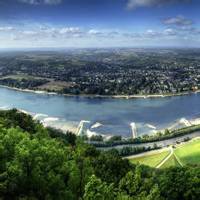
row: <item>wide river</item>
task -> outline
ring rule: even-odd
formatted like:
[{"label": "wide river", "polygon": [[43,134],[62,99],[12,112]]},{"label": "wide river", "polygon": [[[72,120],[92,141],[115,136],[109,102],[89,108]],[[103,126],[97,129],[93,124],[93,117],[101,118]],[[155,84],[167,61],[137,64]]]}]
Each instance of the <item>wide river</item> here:
[{"label": "wide river", "polygon": [[79,125],[82,120],[90,121],[90,123],[86,123],[84,127],[90,132],[94,132],[109,135],[111,134],[127,136],[132,136],[132,130],[134,123],[136,126],[135,130],[139,136],[141,134],[152,133],[158,130],[168,127],[172,127],[176,128],[182,126],[188,122],[184,119],[190,120],[200,118],[200,94],[194,94],[183,96],[157,98],[135,99],[123,99],[101,98],[75,97],[67,97],[59,95],[38,94],[18,91],[0,87],[0,108],[2,109],[17,108],[28,112],[32,114],[34,118],[42,121],[46,125],[54,126],[58,128],[66,129],[70,128],[72,130]]}]

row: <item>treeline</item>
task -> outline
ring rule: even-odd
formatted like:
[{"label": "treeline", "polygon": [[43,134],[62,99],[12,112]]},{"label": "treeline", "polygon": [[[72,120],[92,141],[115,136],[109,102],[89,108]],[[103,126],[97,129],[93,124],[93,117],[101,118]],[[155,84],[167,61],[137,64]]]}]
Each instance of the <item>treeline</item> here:
[{"label": "treeline", "polygon": [[125,156],[133,155],[149,151],[159,149],[159,148],[156,144],[152,147],[129,147],[129,146],[121,148],[122,149],[116,149],[120,156],[124,157]]},{"label": "treeline", "polygon": [[200,193],[200,166],[188,166],[181,168],[171,168],[163,170],[153,169],[145,166],[135,165],[131,164],[127,159],[122,159],[118,152],[114,150],[106,152],[99,151],[90,145],[83,143],[81,139],[73,136],[69,133],[64,136],[57,131],[52,129],[46,129],[40,123],[35,121],[28,115],[21,113],[16,110],[9,111],[0,111],[0,199],[25,200],[31,199],[32,200],[61,200],[65,199],[74,200],[180,200],[198,200]]},{"label": "treeline", "polygon": [[[91,140],[88,142],[96,147],[112,147],[120,145],[139,144],[145,143],[156,142],[165,140],[182,136],[193,133],[197,131],[200,131],[200,125],[192,125],[192,126],[170,131],[167,128],[164,132],[164,133],[159,132],[155,134],[149,135],[144,135],[136,138],[124,139],[123,138],[119,139],[120,137],[120,136],[115,139],[115,136],[109,140],[108,141],[104,141],[100,140],[101,138],[96,138],[92,141]],[[98,140],[96,139],[100,139]]]}]

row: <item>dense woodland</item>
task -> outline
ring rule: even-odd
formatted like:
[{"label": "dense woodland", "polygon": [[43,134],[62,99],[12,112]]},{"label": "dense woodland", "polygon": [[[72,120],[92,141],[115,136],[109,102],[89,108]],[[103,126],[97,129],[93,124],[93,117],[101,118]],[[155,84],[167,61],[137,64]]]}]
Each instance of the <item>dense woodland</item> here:
[{"label": "dense woodland", "polygon": [[39,122],[33,121],[31,116],[21,113],[14,109],[9,111],[0,111],[0,199],[32,199],[48,199],[56,200],[60,199],[79,200],[170,200],[198,200],[200,195],[200,168],[198,165],[194,166],[188,166],[181,168],[171,168],[163,170],[154,169],[144,166],[131,164],[129,161],[120,157],[117,151],[100,152],[92,146],[84,143],[81,139],[70,133],[62,134],[58,131],[48,128],[44,128]]},{"label": "dense woodland", "polygon": [[77,95],[81,94],[94,95],[124,95],[147,94],[173,94],[185,92],[195,91],[200,88],[200,66],[199,62],[200,56],[200,49],[139,49],[119,48],[117,49],[85,49],[63,50],[52,52],[39,51],[25,52],[8,52],[0,53],[0,84],[13,87],[33,89],[43,89],[49,91],[55,91],[60,93]]}]

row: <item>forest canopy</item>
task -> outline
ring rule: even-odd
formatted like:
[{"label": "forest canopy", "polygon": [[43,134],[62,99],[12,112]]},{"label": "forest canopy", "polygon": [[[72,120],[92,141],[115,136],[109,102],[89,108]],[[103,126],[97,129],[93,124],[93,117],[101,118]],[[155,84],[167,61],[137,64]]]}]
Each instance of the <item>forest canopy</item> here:
[{"label": "forest canopy", "polygon": [[195,200],[199,199],[200,191],[200,168],[198,165],[194,166],[188,166],[180,168],[176,167],[167,169],[155,169],[140,165],[133,165],[127,159],[123,159],[119,156],[118,152],[114,150],[106,152],[101,152],[91,145],[85,144],[82,140],[71,133],[64,134],[59,131],[49,128],[45,128],[38,122],[33,120],[31,116],[24,114],[14,109],[9,111],[0,111],[0,199],[45,199],[96,200],[170,200],[174,199],[187,200]]}]

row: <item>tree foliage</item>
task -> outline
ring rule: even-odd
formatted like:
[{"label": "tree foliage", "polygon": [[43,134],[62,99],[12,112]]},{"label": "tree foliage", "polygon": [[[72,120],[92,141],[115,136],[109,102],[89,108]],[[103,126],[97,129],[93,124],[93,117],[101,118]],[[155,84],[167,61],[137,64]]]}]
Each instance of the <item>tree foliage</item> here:
[{"label": "tree foliage", "polygon": [[10,111],[0,111],[0,199],[40,199],[48,199],[91,200],[172,200],[198,200],[200,195],[200,166],[188,166],[181,168],[171,168],[163,170],[154,169],[144,166],[132,165],[127,159],[122,159],[117,151],[101,152],[94,147],[85,143],[80,139],[69,133],[64,136],[61,132],[52,129],[50,130],[43,127],[40,123],[33,121],[31,117],[21,113],[16,110]]}]

